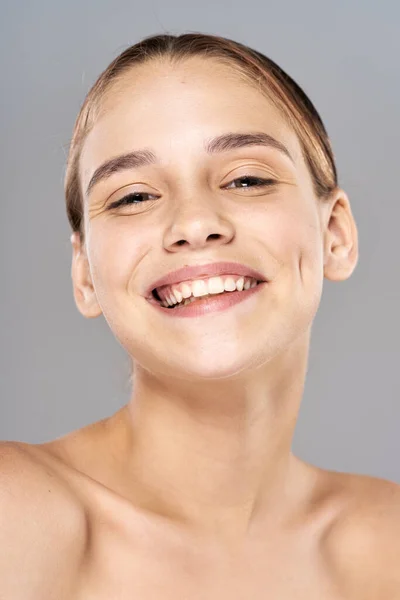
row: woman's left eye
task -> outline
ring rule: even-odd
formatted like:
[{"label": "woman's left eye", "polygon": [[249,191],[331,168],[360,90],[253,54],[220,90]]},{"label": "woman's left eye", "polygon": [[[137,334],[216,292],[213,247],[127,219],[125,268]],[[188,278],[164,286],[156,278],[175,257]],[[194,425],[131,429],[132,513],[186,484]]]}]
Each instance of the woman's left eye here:
[{"label": "woman's left eye", "polygon": [[[270,186],[276,183],[276,181],[272,179],[265,179],[253,176],[248,176],[247,175],[234,179],[227,187],[233,183],[238,182],[245,182],[245,188],[250,187],[259,187]],[[243,187],[239,185],[239,189],[243,189]],[[236,187],[238,186],[233,186]]]}]

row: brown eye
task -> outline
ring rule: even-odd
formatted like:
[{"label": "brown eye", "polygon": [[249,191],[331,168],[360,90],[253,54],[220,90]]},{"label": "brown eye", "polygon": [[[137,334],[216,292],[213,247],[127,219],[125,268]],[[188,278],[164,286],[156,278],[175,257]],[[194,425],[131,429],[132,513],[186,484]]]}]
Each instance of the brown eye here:
[{"label": "brown eye", "polygon": [[143,204],[141,203],[152,201],[147,199],[143,200],[142,197],[153,196],[152,194],[144,192],[133,192],[128,194],[120,199],[114,202],[109,205],[109,209],[116,208],[123,205],[130,205]]},{"label": "brown eye", "polygon": [[[236,182],[244,182],[246,186],[239,186],[239,190],[240,189],[251,187],[257,187],[255,188],[271,186],[277,182],[272,179],[267,179],[255,177],[254,176],[244,175],[244,176],[234,179],[229,185]],[[233,186],[237,188],[238,186]]]}]

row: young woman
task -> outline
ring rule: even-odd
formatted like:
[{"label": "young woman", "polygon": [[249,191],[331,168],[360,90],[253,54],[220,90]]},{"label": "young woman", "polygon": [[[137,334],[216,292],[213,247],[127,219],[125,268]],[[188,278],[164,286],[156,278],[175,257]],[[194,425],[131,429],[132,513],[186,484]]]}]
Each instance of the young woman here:
[{"label": "young woman", "polygon": [[193,34],[147,37],[114,60],[90,90],[75,124],[66,176],[66,207],[72,230],[72,283],[77,308],[87,319],[103,315],[115,336],[133,360],[131,401],[113,416],[44,444],[5,442],[1,445],[0,597],[12,600],[148,600],[189,599],[392,600],[400,598],[400,486],[383,479],[324,470],[302,461],[290,451],[305,382],[312,325],[321,297],[324,278],[340,282],[350,277],[358,260],[357,230],[348,197],[339,184],[329,139],[318,113],[298,85],[269,58],[237,42],[212,35]]}]

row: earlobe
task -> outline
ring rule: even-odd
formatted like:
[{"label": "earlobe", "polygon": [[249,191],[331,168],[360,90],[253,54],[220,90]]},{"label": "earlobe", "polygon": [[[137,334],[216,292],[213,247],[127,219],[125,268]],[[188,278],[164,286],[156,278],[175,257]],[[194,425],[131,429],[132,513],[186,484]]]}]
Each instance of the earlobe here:
[{"label": "earlobe", "polygon": [[73,293],[76,305],[81,314],[87,318],[95,318],[101,315],[102,311],[97,299],[92,280],[88,261],[85,248],[82,246],[79,234],[75,232],[71,237],[71,241],[73,248],[73,253],[71,271],[71,275],[73,286]]},{"label": "earlobe", "polygon": [[354,271],[358,261],[358,233],[356,224],[351,209],[349,200],[345,192],[341,189],[337,189],[332,204],[325,233],[324,254],[324,276],[331,281],[342,281],[348,279]]},{"label": "earlobe", "polygon": [[74,298],[78,309],[83,316],[87,318],[95,318],[101,315],[102,311],[100,306],[97,301],[96,295],[92,285],[89,284],[82,286],[78,284],[74,284],[73,288]]}]

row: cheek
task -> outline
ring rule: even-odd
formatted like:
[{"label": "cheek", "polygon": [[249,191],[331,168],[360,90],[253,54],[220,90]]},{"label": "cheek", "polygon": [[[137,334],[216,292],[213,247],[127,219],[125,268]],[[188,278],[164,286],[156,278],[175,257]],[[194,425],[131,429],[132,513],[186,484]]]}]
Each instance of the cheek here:
[{"label": "cheek", "polygon": [[310,208],[304,203],[301,208],[297,207],[271,216],[264,221],[264,228],[262,235],[269,255],[273,257],[272,278],[277,281],[276,291],[278,304],[284,306],[287,302],[293,311],[302,313],[306,322],[315,314],[321,298],[323,281],[323,246],[318,216],[317,212]]},{"label": "cheek", "polygon": [[[89,252],[91,269],[94,286],[100,303],[107,301],[115,303],[120,292],[125,293],[129,288],[131,275],[136,273],[136,266],[147,251],[144,246],[145,242],[138,234],[132,231],[132,227],[123,227],[122,221],[118,226],[100,222],[91,228],[89,240]],[[108,298],[111,294],[114,298]]]},{"label": "cheek", "polygon": [[291,267],[301,259],[313,264],[320,259],[322,244],[318,217],[316,212],[307,209],[307,207],[301,208],[294,203],[294,208],[279,212],[267,214],[264,218],[259,220],[258,226],[261,237],[265,242],[281,267]]}]

